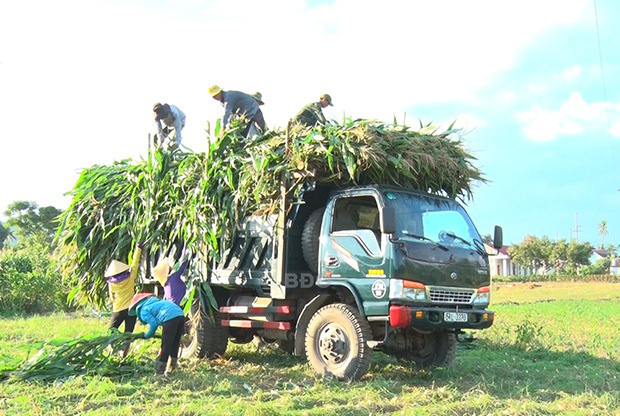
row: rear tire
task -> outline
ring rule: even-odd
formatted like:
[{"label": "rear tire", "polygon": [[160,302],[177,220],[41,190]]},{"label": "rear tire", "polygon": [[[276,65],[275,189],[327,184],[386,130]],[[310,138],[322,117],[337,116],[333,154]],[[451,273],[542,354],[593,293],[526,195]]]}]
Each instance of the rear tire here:
[{"label": "rear tire", "polygon": [[199,318],[195,315],[199,313],[199,304],[197,299],[192,306],[188,319],[186,321],[186,328],[185,333],[182,338],[182,349],[180,353],[181,359],[187,359],[192,357],[203,358],[215,358],[224,354],[227,348],[228,342],[228,328],[220,325],[221,319],[219,313],[214,313],[214,318],[202,316]]},{"label": "rear tire", "polygon": [[301,242],[302,248],[302,253],[305,261],[312,272],[317,273],[318,269],[319,255],[319,240],[321,229],[323,216],[325,209],[321,208],[314,211],[310,216],[304,225]]},{"label": "rear tire", "polygon": [[317,311],[311,319],[306,332],[305,343],[306,357],[316,373],[323,375],[331,375],[341,380],[348,379],[358,380],[367,372],[370,366],[372,355],[372,350],[367,343],[371,338],[371,329],[367,321],[361,317],[356,308],[350,305],[340,303],[325,306]]}]

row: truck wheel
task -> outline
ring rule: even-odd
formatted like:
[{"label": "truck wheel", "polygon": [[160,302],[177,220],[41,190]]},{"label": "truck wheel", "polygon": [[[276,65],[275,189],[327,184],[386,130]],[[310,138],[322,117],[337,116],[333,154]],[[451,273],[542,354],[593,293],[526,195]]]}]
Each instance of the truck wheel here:
[{"label": "truck wheel", "polygon": [[185,332],[182,338],[180,357],[185,360],[192,357],[205,358],[213,358],[223,355],[227,349],[228,339],[228,328],[220,326],[220,316],[216,313],[214,318],[200,317],[195,316],[199,313],[199,305],[197,300],[192,307],[189,315],[185,323]]},{"label": "truck wheel", "polygon": [[314,211],[310,216],[304,225],[301,242],[302,248],[302,252],[304,259],[312,272],[317,273],[319,258],[319,240],[323,216],[325,209],[321,208]]},{"label": "truck wheel", "polygon": [[423,368],[446,367],[450,365],[454,359],[456,354],[456,348],[457,340],[455,334],[442,330],[437,330],[427,334],[419,334],[414,340],[413,348],[410,347],[410,351],[415,351],[415,353],[411,352],[403,355],[396,355],[401,358],[411,362],[418,366]]},{"label": "truck wheel", "polygon": [[341,380],[346,379],[359,380],[368,370],[371,362],[372,350],[367,343],[371,338],[371,330],[367,321],[362,318],[355,307],[340,303],[325,306],[316,312],[309,323],[305,338],[305,348],[308,361],[317,373],[323,375],[331,375]]}]

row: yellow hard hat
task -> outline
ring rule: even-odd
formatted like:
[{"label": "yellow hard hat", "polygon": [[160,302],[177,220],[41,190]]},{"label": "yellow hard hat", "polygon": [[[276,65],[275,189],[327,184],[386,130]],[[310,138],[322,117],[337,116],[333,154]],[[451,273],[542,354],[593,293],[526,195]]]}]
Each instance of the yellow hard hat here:
[{"label": "yellow hard hat", "polygon": [[213,97],[222,91],[222,89],[217,85],[213,85],[208,89],[208,93]]}]

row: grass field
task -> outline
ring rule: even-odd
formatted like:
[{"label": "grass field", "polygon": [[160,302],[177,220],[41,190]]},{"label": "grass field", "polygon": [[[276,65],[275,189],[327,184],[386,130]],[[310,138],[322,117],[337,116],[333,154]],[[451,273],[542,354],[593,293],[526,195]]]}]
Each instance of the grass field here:
[{"label": "grass field", "polygon": [[[490,330],[475,333],[477,339],[473,343],[460,344],[455,362],[448,368],[424,372],[376,352],[370,372],[359,382],[343,383],[316,377],[306,363],[272,348],[251,344],[230,346],[226,358],[213,361],[188,361],[168,382],[153,381],[149,360],[136,367],[135,375],[121,380],[98,377],[80,377],[51,384],[30,384],[16,381],[0,383],[0,414],[39,415],[96,414],[124,415],[147,414],[178,415],[211,414],[339,414],[430,414],[434,415],[591,414],[620,414],[620,283],[545,283],[533,284],[503,284],[495,288],[492,308],[497,314],[495,325]],[[107,321],[103,318],[69,315],[52,316],[0,320],[0,360],[8,364],[35,352],[43,341],[67,339],[87,334],[99,334],[105,331]],[[152,341],[152,356],[157,352],[157,341]]]}]

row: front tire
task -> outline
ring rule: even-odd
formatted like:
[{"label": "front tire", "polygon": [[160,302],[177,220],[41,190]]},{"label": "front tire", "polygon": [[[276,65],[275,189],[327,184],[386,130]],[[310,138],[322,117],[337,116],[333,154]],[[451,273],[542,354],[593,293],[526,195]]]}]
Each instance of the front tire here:
[{"label": "front tire", "polygon": [[372,350],[367,343],[371,338],[371,330],[367,321],[361,317],[357,309],[350,305],[338,303],[325,306],[317,311],[311,319],[306,332],[305,347],[307,358],[316,373],[323,375],[331,375],[341,380],[348,379],[359,380],[368,370],[371,362]]}]

